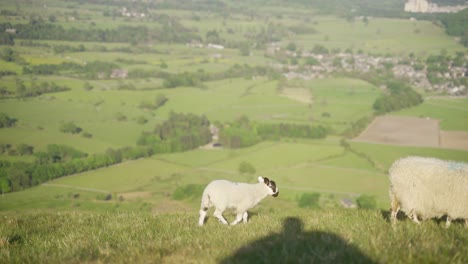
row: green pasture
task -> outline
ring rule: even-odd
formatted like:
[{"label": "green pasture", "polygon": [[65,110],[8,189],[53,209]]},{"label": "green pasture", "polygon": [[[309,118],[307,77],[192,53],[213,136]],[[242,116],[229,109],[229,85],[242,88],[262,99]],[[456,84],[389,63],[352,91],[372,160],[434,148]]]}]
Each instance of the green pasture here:
[{"label": "green pasture", "polygon": [[[1,71],[5,71],[14,72],[17,74],[21,74],[22,72],[22,67],[15,63],[11,62],[7,62],[3,60],[0,60],[0,67]],[[3,82],[2,80],[2,84],[3,86]]]},{"label": "green pasture", "polygon": [[[336,129],[338,133],[346,129],[350,123],[366,116],[372,116],[373,112],[372,106],[375,100],[381,93],[379,89],[369,83],[358,79],[342,78],[332,78],[328,79],[320,79],[307,82],[305,86],[310,88],[312,93],[313,102],[312,106],[313,118],[319,122],[332,125],[332,127]],[[322,114],[329,113],[329,117]]]},{"label": "green pasture", "polygon": [[182,166],[162,161],[155,158],[148,159],[141,159],[133,161],[129,161],[124,163],[106,168],[102,168],[88,173],[84,173],[80,175],[69,177],[65,177],[49,182],[52,184],[61,184],[95,189],[104,190],[110,193],[117,192],[126,192],[137,191],[145,188],[150,182],[163,182],[171,178],[172,175],[186,169]]},{"label": "green pasture", "polygon": [[[151,204],[148,209],[155,207],[174,191],[177,186],[184,186],[188,184],[197,184],[206,185],[210,180],[219,179],[256,183],[258,174],[275,180],[281,190],[280,200],[285,204],[295,205],[297,196],[303,193],[317,192],[325,196],[334,195],[337,204],[339,197],[356,197],[363,193],[375,196],[382,209],[388,206],[388,185],[386,175],[374,168],[363,158],[351,153],[345,153],[335,140],[303,140],[297,141],[264,142],[251,147],[237,150],[222,149],[206,150],[201,149],[179,153],[157,155],[151,158],[135,160],[97,170],[57,179],[40,186],[23,191],[4,195],[2,199],[4,209],[11,208],[15,204],[20,208],[31,208],[26,200],[38,198],[43,192],[49,193],[42,198],[42,206],[52,206],[56,200],[58,207],[68,208],[75,203],[87,204],[90,209],[101,210],[107,208],[109,204],[101,206],[104,202],[95,197],[99,194],[111,193],[115,198],[105,203],[118,204],[118,197],[127,193],[140,192],[146,193],[144,201]],[[249,162],[257,169],[254,175],[239,174],[238,167],[241,162]],[[183,202],[192,209],[198,207],[199,197]],[[130,210],[132,203],[137,210],[141,200],[124,200]],[[71,193],[80,193],[80,198],[63,196],[64,191]],[[31,201],[31,205],[38,206],[35,201]]]},{"label": "green pasture", "polygon": [[407,109],[402,110],[394,114],[408,116],[427,117],[439,120],[441,129],[444,130],[453,130],[468,131],[468,98],[426,98],[423,104]]},{"label": "green pasture", "polygon": [[[222,225],[210,215],[204,227],[196,227],[197,212],[162,214],[156,215],[145,213],[126,213],[109,211],[101,213],[93,213],[78,211],[29,211],[16,213],[8,212],[0,214],[4,224],[0,226],[0,238],[4,246],[0,248],[0,262],[9,263],[87,263],[91,262],[108,263],[179,263],[183,262],[206,263],[289,263],[401,263],[410,261],[420,263],[466,263],[468,259],[466,248],[467,229],[460,223],[453,223],[449,229],[443,228],[443,224],[435,221],[427,221],[418,226],[406,219],[400,220],[394,227],[389,223],[386,211],[374,210],[299,210],[291,208],[283,210],[273,208],[258,208],[250,219],[249,223],[230,227]],[[233,220],[233,215],[227,215],[228,220]]]},{"label": "green pasture", "polygon": [[[3,210],[37,208],[52,208],[68,210],[78,207],[84,210],[100,211],[105,210],[136,211],[163,210],[159,207],[171,207],[173,203],[177,204],[176,210],[188,210],[196,210],[199,204],[199,196],[181,202],[173,201],[169,197],[177,187],[192,184],[206,185],[210,180],[221,179],[255,183],[258,174],[276,180],[281,192],[280,198],[267,202],[268,206],[277,203],[284,208],[295,207],[297,197],[304,193],[320,193],[323,200],[331,200],[337,205],[340,199],[345,197],[354,199],[361,194],[374,195],[380,209],[389,207],[387,170],[396,159],[411,155],[426,156],[468,162],[466,151],[426,148],[406,147],[350,142],[353,152],[345,151],[339,144],[339,137],[321,140],[288,140],[263,142],[248,148],[232,150],[233,149],[196,150],[179,153],[157,155],[150,158],[131,161],[101,169],[61,178],[48,182],[44,185],[31,188],[24,191],[6,194],[0,199],[0,206]],[[240,162],[250,162],[257,171],[252,175],[238,173],[238,169]],[[142,197],[118,199],[132,193],[142,193]],[[106,194],[112,194],[111,201],[102,201]]]},{"label": "green pasture", "polygon": [[[22,100],[3,100],[0,105],[0,111],[18,120],[16,127],[0,130],[1,143],[26,143],[40,148],[48,144],[55,144],[59,143],[73,146],[83,151],[92,153],[101,152],[110,147],[119,147],[135,145],[137,139],[143,130],[150,130],[158,120],[151,114],[139,108],[139,103],[147,98],[153,101],[156,97],[156,93],[141,94],[128,91],[113,91],[111,96],[104,91],[93,91],[87,92],[79,89],[75,91],[71,91]],[[87,132],[93,134],[92,138],[85,138],[80,135],[63,134],[59,129],[60,125],[67,122],[73,122]],[[137,123],[137,118],[142,116],[147,119],[149,123],[142,125]],[[119,113],[127,118],[124,122],[116,120]]]},{"label": "green pasture", "polygon": [[[0,111],[18,120],[17,127],[0,130],[1,142],[14,144],[25,143],[40,148],[48,144],[57,143],[68,144],[84,151],[93,153],[101,152],[110,147],[116,147],[134,145],[141,132],[151,130],[155,124],[166,119],[170,111],[205,114],[213,121],[227,121],[226,116],[219,108],[236,102],[248,87],[256,83],[260,84],[265,81],[232,80],[231,86],[218,88],[219,81],[212,84],[219,90],[192,88],[184,88],[142,91],[114,90],[119,85],[119,81],[91,81],[90,84],[96,88],[90,91],[82,89],[84,82],[65,78],[57,79],[47,78],[42,80],[53,80],[59,85],[65,85],[73,89],[70,91],[52,94],[45,94],[39,97],[17,100],[18,99],[3,100],[0,104]],[[90,140],[80,136],[63,134],[59,130],[60,125],[71,121],[93,136]],[[153,102],[158,94],[165,94],[169,99],[168,103],[163,107],[155,111],[149,111],[138,107],[143,102]],[[147,124],[142,125],[135,122],[141,116],[148,120]],[[120,121],[116,119],[118,114],[125,115],[126,121]],[[139,81],[133,84],[138,88],[139,84],[147,86],[146,82]],[[210,116],[210,110],[217,114],[222,113],[219,120],[216,115]],[[234,96],[225,93],[228,89]],[[230,111],[236,111],[235,107]]]},{"label": "green pasture", "polygon": [[364,143],[351,141],[350,144],[352,148],[359,153],[364,154],[376,163],[377,168],[381,169],[382,171],[386,171],[394,161],[400,158],[408,156],[417,156],[434,157],[446,160],[450,160],[468,162],[468,151],[423,147],[414,147],[398,146]]},{"label": "green pasture", "polygon": [[356,51],[361,50],[366,53],[377,54],[393,54],[402,56],[413,53],[419,56],[425,57],[430,54],[439,54],[441,50],[445,50],[450,53],[453,53],[466,50],[452,38],[444,33],[444,29],[428,21],[414,21],[401,19],[371,18],[367,24],[361,21],[348,22],[344,19],[340,19],[335,17],[324,17],[316,17],[314,27],[319,33],[311,35],[297,35],[294,41],[299,45],[308,50],[318,43],[330,49],[339,49],[343,50],[350,48]]},{"label": "green pasture", "polygon": [[[321,124],[331,128],[334,134],[342,134],[354,121],[373,114],[372,105],[381,92],[378,88],[364,81],[351,78],[330,78],[305,81],[286,81],[286,88],[310,91],[312,103],[304,103],[281,95],[277,81],[261,77],[225,79],[203,83],[201,87],[183,87],[161,89],[164,80],[156,78],[128,79],[78,79],[60,76],[21,76],[23,64],[0,61],[0,69],[16,72],[19,76],[5,76],[0,81],[0,86],[12,91],[16,89],[16,78],[23,80],[26,86],[46,81],[69,87],[70,91],[43,95],[31,98],[0,100],[0,112],[18,120],[16,127],[0,129],[0,143],[13,145],[26,144],[34,146],[36,152],[44,149],[49,144],[64,144],[91,154],[104,152],[108,149],[135,145],[142,131],[151,131],[155,125],[166,120],[171,111],[204,115],[212,122],[230,122],[243,115],[254,121],[277,123]],[[329,137],[322,140],[303,140],[283,139],[277,142],[264,142],[245,149],[196,150],[180,153],[160,155],[55,180],[48,185],[2,196],[0,208],[79,208],[97,210],[117,208],[149,210],[171,200],[169,196],[178,187],[188,184],[203,184],[220,177],[241,181],[255,182],[257,174],[274,178],[282,190],[280,201],[288,206],[294,203],[297,196],[305,192],[317,192],[338,197],[354,197],[361,193],[375,195],[381,208],[388,207],[386,171],[393,161],[407,155],[431,156],[454,160],[468,161],[467,151],[392,146],[350,142],[353,152],[347,152],[339,144],[339,138]],[[168,15],[175,18],[187,28],[192,29],[205,41],[207,32],[216,30],[227,46],[235,42],[247,42],[252,45],[249,56],[242,56],[237,48],[214,49],[189,47],[182,43],[145,43],[146,47],[125,43],[74,42],[34,40],[35,43],[72,46],[85,45],[86,51],[55,54],[52,48],[20,46],[19,38],[12,48],[28,64],[34,65],[70,62],[82,63],[96,61],[115,62],[119,68],[130,70],[164,71],[172,74],[190,72],[222,73],[234,65],[267,66],[275,61],[264,56],[265,50],[254,44],[256,35],[267,29],[269,24],[280,31],[282,50],[292,41],[301,49],[308,51],[319,43],[330,50],[351,48],[355,52],[404,56],[412,53],[418,58],[425,59],[428,54],[438,54],[444,49],[448,54],[466,50],[432,22],[397,19],[369,18],[368,23],[315,14],[315,10],[272,6],[257,12],[252,16],[238,11],[230,15],[200,11],[162,9],[151,11],[155,15]],[[103,17],[102,13],[117,7],[50,0],[37,2],[20,2],[20,11],[29,14],[40,12],[44,19],[53,14],[57,14],[57,23],[67,28],[115,28],[121,25],[160,28],[160,23],[144,19]],[[428,98],[419,106],[400,111],[396,114],[435,118],[440,120],[442,130],[457,130],[468,131],[467,99]],[[70,121],[92,135],[92,138],[61,133],[59,126]],[[153,102],[160,93],[169,99],[165,105],[156,110],[141,109],[141,103]],[[118,201],[118,194],[144,192],[149,206],[138,200]],[[256,175],[241,175],[237,169],[242,161],[251,162],[256,169]],[[313,34],[294,34],[287,29],[293,26],[306,26],[318,32]],[[18,160],[33,161],[33,157],[0,156],[2,160],[14,161]],[[198,206],[198,198],[180,202],[182,206]],[[5,1],[4,8],[16,10],[16,1]],[[106,192],[113,193],[112,201],[104,201],[99,196]],[[12,23],[26,23],[28,19],[17,16]],[[84,88],[86,81],[94,88],[88,92]],[[147,123],[139,124],[137,120],[145,117]],[[163,70],[160,66],[163,61],[169,66]],[[115,51],[127,47],[131,52]],[[122,90],[130,85],[135,90]],[[104,46],[108,52],[98,52]],[[116,120],[120,116],[126,120]]]},{"label": "green pasture", "polygon": [[[161,81],[156,79],[134,80],[94,80],[88,82],[95,88],[89,92],[84,90],[84,81],[60,77],[44,77],[37,81],[53,81],[59,85],[70,87],[71,91],[43,95],[38,97],[19,100],[14,99],[4,100],[0,103],[0,111],[18,119],[17,127],[0,130],[1,142],[17,144],[24,143],[32,145],[39,149],[49,144],[56,143],[67,144],[90,153],[102,152],[109,147],[120,147],[134,145],[141,132],[151,130],[155,124],[164,121],[171,111],[206,115],[210,121],[229,122],[243,115],[260,122],[292,122],[310,124],[323,124],[332,128],[336,134],[348,128],[351,122],[372,114],[372,103],[381,92],[369,83],[359,80],[347,78],[314,80],[308,81],[293,81],[288,84],[288,90],[297,87],[310,89],[313,102],[309,105],[278,95],[277,82],[259,78],[253,80],[241,79],[229,79],[205,83],[205,88],[181,87],[174,89],[140,90],[145,88],[156,87]],[[463,130],[466,123],[465,108],[466,99],[455,100],[432,99],[426,101],[423,105],[404,111],[413,111],[408,115],[428,116],[442,120],[442,130]],[[75,135],[62,134],[59,130],[60,125],[71,120],[85,131],[94,135],[90,139]],[[154,111],[142,109],[138,106],[144,102],[153,102],[158,94],[163,94],[170,99],[164,106]],[[139,91],[117,90],[123,84],[131,84]],[[149,121],[144,125],[136,123],[141,116]],[[124,121],[117,121],[118,114],[127,117]],[[30,86],[30,81],[26,80],[25,84]],[[15,86],[12,79],[10,86]],[[445,123],[452,125],[447,127]]]}]

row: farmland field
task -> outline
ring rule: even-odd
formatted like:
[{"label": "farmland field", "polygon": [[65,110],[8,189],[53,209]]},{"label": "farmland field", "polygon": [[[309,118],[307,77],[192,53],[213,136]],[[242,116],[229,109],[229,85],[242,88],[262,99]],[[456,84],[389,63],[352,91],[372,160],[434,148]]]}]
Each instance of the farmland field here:
[{"label": "farmland field", "polygon": [[[0,220],[0,262],[11,263],[142,263],[235,263],[262,259],[269,249],[277,251],[280,262],[300,262],[301,257],[323,263],[351,262],[380,263],[432,262],[466,263],[467,236],[459,220],[448,230],[442,229],[444,217],[415,227],[402,213],[399,217],[400,226],[391,228],[389,222],[388,169],[395,160],[407,156],[431,157],[468,163],[467,50],[462,36],[448,35],[448,26],[440,21],[444,16],[409,14],[387,8],[395,5],[396,0],[370,5],[383,8],[381,13],[373,14],[358,0],[343,1],[343,6],[354,5],[349,11],[335,5],[331,10],[325,1],[161,1],[3,0],[0,9]],[[195,229],[202,188],[215,178],[256,184],[258,175],[274,179],[280,191],[278,198],[268,197],[249,212],[249,224],[226,229],[215,221],[210,210],[206,229]],[[304,242],[311,247],[299,250],[280,240],[291,241],[292,245]],[[227,241],[233,229],[240,231]],[[226,212],[226,219],[233,219],[232,212]],[[338,250],[322,249],[317,243]]]},{"label": "farmland field", "polygon": [[[234,12],[229,16],[222,16],[216,8],[191,11],[174,6],[157,9],[149,8],[145,16],[124,13],[138,10],[119,3],[110,9],[97,3],[87,3],[74,12],[78,2],[42,1],[34,3],[6,1],[3,6],[7,12],[0,18],[19,26],[29,21],[17,13],[31,14],[30,21],[58,27],[69,33],[66,38],[25,37],[19,32],[15,44],[3,50],[13,56],[7,60],[0,60],[1,70],[15,74],[1,77],[1,86],[6,96],[0,102],[0,111],[17,121],[14,126],[0,129],[0,143],[9,148],[0,155],[1,160],[34,162],[35,156],[16,155],[14,148],[25,144],[34,148],[35,152],[46,151],[51,144],[67,145],[90,155],[96,155],[112,149],[135,146],[141,135],[163,122],[174,112],[204,115],[210,122],[220,124],[234,121],[244,115],[254,122],[277,124],[323,125],[329,132],[330,138],[305,143],[298,139],[286,139],[280,143],[261,143],[253,153],[226,149],[207,154],[201,150],[185,153],[164,154],[164,159],[174,156],[190,167],[181,178],[201,184],[215,176],[217,171],[235,179],[252,180],[252,176],[239,175],[237,171],[240,161],[250,161],[259,173],[267,173],[295,184],[290,186],[291,198],[298,187],[347,193],[384,193],[384,182],[375,190],[348,184],[341,185],[336,175],[352,174],[348,166],[384,174],[390,160],[385,161],[386,166],[374,168],[363,158],[355,157],[340,145],[340,137],[363,118],[373,119],[373,102],[384,93],[381,86],[358,76],[326,74],[316,79],[287,79],[271,76],[268,67],[280,68],[280,73],[307,67],[308,58],[290,57],[289,51],[309,53],[321,47],[330,52],[348,52],[362,54],[417,58],[422,61],[427,56],[437,54],[455,54],[466,49],[444,33],[443,28],[429,21],[379,17],[357,18],[353,20],[322,13],[317,8],[301,9],[296,6],[272,6],[253,13]],[[439,97],[426,91],[424,101],[421,105],[397,111],[395,115],[429,118],[440,125],[441,132],[433,131],[434,141],[426,151],[432,156],[434,146],[462,147],[467,129],[466,98]],[[75,30],[84,34],[107,30],[105,34],[112,34],[114,29],[125,30],[130,26],[135,32],[147,27],[156,32],[144,41],[113,36],[116,40],[105,39],[69,40]],[[66,87],[64,91],[19,98],[11,95],[23,90],[34,89],[38,86],[54,85]],[[156,36],[168,30],[166,21],[173,21],[174,25],[194,38],[182,41],[172,34],[174,41],[162,41]],[[167,85],[170,74],[200,74],[201,81],[172,87]],[[110,64],[109,72],[72,72],[77,68],[95,63]],[[22,73],[53,65],[73,68],[46,74]],[[418,139],[421,132],[409,131],[400,143],[404,145],[417,145],[413,139]],[[60,128],[70,121],[82,130],[81,134],[63,133]],[[156,109],[146,108],[160,95],[166,98],[165,105]],[[222,159],[206,163],[190,164],[207,155]],[[105,172],[106,168],[79,175],[96,174],[93,179]],[[104,76],[116,70],[123,72],[123,77]],[[327,177],[314,179],[315,169]],[[155,170],[163,170],[169,164],[162,162]],[[222,48],[210,46],[210,42],[224,44]],[[156,176],[170,179],[173,173]],[[324,181],[316,186],[307,182]],[[261,44],[267,34],[271,40]],[[116,191],[98,184],[103,190]],[[145,179],[140,188],[151,181]],[[92,185],[93,180],[82,180]],[[378,136],[388,137],[377,131]]]}]

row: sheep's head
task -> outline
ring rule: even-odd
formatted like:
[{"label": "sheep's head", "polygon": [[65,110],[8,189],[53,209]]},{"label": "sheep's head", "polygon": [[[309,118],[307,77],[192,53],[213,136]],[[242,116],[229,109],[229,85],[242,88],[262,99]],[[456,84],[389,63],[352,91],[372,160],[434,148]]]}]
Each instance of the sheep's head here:
[{"label": "sheep's head", "polygon": [[277,197],[279,193],[279,189],[277,188],[276,184],[273,180],[269,180],[267,177],[263,177],[259,176],[258,179],[260,183],[264,183],[269,189],[270,195],[274,196],[272,197]]}]

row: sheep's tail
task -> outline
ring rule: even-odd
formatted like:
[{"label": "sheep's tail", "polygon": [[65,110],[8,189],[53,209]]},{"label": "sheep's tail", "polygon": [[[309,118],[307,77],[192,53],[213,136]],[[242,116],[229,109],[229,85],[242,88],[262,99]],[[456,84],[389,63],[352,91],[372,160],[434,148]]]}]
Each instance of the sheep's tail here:
[{"label": "sheep's tail", "polygon": [[201,208],[199,209],[206,211],[207,211],[210,206],[210,198],[207,192],[203,192],[203,194],[201,200]]}]

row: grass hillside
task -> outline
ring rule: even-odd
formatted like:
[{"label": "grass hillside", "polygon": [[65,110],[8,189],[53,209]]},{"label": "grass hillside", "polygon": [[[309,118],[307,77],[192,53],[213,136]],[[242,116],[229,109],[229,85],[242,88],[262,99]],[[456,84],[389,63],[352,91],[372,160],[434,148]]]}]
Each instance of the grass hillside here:
[{"label": "grass hillside", "polygon": [[[432,83],[428,89],[418,88],[425,98],[422,104],[391,114],[438,119],[443,132],[468,132],[468,99],[464,96],[445,96],[466,85],[466,48],[433,19],[410,19],[405,15],[389,18],[372,15],[358,16],[362,9],[348,8],[354,0],[335,6],[335,12],[325,12],[322,1],[201,1],[179,0],[164,1],[2,0],[0,15],[0,263],[373,263],[468,263],[468,229],[457,221],[447,230],[443,223],[431,220],[417,226],[403,216],[395,228],[388,223],[388,168],[398,158],[414,155],[468,162],[468,150],[370,144],[351,140],[375,117],[374,105],[391,90],[400,73],[426,71],[422,81]],[[254,183],[258,175],[274,179],[280,190],[279,198],[268,197],[252,210],[249,224],[231,227],[220,224],[210,215],[205,227],[197,227],[201,191],[211,180],[218,179]],[[344,209],[347,201],[364,208],[363,199],[372,210]],[[327,136],[302,138],[301,128],[311,136],[318,127]],[[209,146],[208,121],[219,129]],[[344,7],[351,15],[332,15]]]},{"label": "grass hillside", "polygon": [[[210,216],[204,227],[197,227],[197,214],[172,214],[152,215],[144,213],[105,213],[33,211],[24,211],[20,213],[1,213],[0,238],[0,262],[5,263],[205,263],[467,263],[468,259],[468,229],[463,227],[463,223],[454,223],[448,230],[443,227],[444,223],[433,221],[424,222],[419,226],[407,220],[400,220],[394,228],[388,221],[388,213],[379,211],[355,210],[294,210],[282,211],[273,209],[266,211],[260,206],[252,215],[249,223],[235,226],[224,226]],[[227,220],[232,220],[234,215],[227,215]]]},{"label": "grass hillside", "polygon": [[[247,148],[237,149],[196,150],[179,153],[165,154],[127,162],[49,181],[41,185],[18,192],[13,192],[0,196],[0,210],[54,209],[61,210],[73,210],[78,209],[99,212],[151,212],[155,213],[172,212],[191,212],[198,211],[201,194],[201,190],[188,191],[182,199],[173,199],[174,192],[178,189],[182,190],[188,186],[196,186],[200,189],[213,179],[226,179],[234,181],[254,183],[258,175],[268,177],[276,181],[282,193],[270,206],[286,209],[296,208],[298,199],[303,194],[320,193],[320,208],[340,208],[341,199],[355,200],[361,193],[375,197],[377,208],[389,209],[387,170],[393,161],[401,157],[412,155],[424,156],[468,162],[466,151],[432,148],[420,148],[351,142],[348,150],[341,146],[338,138],[331,137],[323,140],[299,140],[285,139],[281,141],[267,141]],[[248,161],[257,171],[253,174],[240,173],[239,164]]]}]

